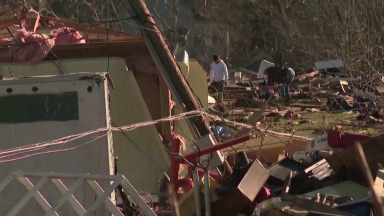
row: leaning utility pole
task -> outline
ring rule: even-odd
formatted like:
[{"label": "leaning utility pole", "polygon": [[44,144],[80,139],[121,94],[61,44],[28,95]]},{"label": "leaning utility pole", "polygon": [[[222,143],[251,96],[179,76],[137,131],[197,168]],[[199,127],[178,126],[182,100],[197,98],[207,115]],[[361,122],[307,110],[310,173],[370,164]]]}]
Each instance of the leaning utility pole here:
[{"label": "leaning utility pole", "polygon": [[[178,103],[184,105],[184,111],[193,111],[201,108],[195,99],[192,92],[183,75],[160,30],[151,15],[144,1],[145,0],[127,0],[129,13],[133,16],[138,26],[146,45],[169,88]],[[202,116],[198,116],[188,120],[190,126],[194,132],[194,136],[196,140],[211,133],[210,129],[208,124]],[[226,167],[230,174],[232,170],[227,161],[224,164]]]}]

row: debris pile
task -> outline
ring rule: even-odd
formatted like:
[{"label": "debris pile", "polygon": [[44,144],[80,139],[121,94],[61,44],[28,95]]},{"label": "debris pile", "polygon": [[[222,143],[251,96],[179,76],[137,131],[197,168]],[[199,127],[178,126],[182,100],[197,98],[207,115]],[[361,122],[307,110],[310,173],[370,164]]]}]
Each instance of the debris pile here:
[{"label": "debris pile", "polygon": [[[194,178],[194,187],[201,187],[197,190],[191,190],[182,194],[178,204],[180,215],[256,215],[368,215],[379,212],[382,207],[375,204],[383,197],[384,171],[380,164],[384,163],[380,155],[384,151],[379,143],[384,142],[384,136],[372,137],[381,133],[369,133],[361,131],[361,127],[383,124],[384,113],[381,93],[378,89],[374,92],[364,87],[365,80],[360,77],[345,76],[340,68],[315,67],[305,72],[297,75],[293,83],[289,100],[279,98],[279,86],[268,86],[264,77],[257,80],[238,79],[225,87],[223,103],[219,104],[215,99],[216,95],[210,88],[211,105],[209,107],[211,114],[223,116],[229,121],[238,122],[238,127],[227,122],[211,121],[211,130],[219,142],[224,145],[242,134],[239,125],[245,122],[261,130],[250,130],[249,139],[243,146],[247,145],[263,131],[264,136],[270,136],[274,133],[297,133],[303,127],[310,127],[306,134],[309,138],[306,144],[297,144],[302,148],[289,153],[282,147],[279,155],[264,156],[275,160],[268,161],[259,156],[269,150],[263,150],[263,143],[256,144],[258,149],[236,151],[235,145],[228,152],[234,156],[233,171],[210,181],[209,190],[205,189],[204,172],[205,166],[194,164],[202,169],[200,182]],[[198,164],[206,164],[204,154],[208,153],[202,148],[199,156],[203,162]],[[364,173],[369,166],[369,173],[375,178],[369,179]],[[337,120],[337,115],[347,116],[348,120]],[[295,145],[295,140],[290,138],[288,145]],[[348,130],[354,126],[360,131]],[[381,81],[375,85],[384,85]],[[196,174],[189,173],[190,178]],[[359,147],[365,151],[359,152]],[[379,195],[379,200],[374,195]],[[194,211],[190,210],[193,205]]]},{"label": "debris pile", "polygon": [[[170,213],[183,216],[206,216],[269,215],[383,215],[382,203],[384,184],[384,135],[380,135],[384,119],[383,89],[384,81],[376,76],[373,82],[372,76],[354,77],[344,71],[341,59],[328,62],[315,62],[313,67],[306,71],[295,71],[291,68],[282,67],[276,74],[283,85],[270,82],[271,76],[264,77],[263,71],[274,65],[265,61],[260,64],[259,73],[254,74],[255,68],[242,68],[243,74],[224,86],[222,99],[209,88],[208,111],[193,110],[199,112],[192,120],[197,132],[204,132],[199,139],[191,141],[170,129],[169,141],[164,136],[159,135],[165,150],[169,153],[170,169],[161,182],[157,200],[148,194],[139,196],[135,204],[128,199],[138,192],[134,189],[123,191],[122,186],[116,191],[122,201],[117,204],[108,202],[108,209],[118,205],[120,211],[127,215],[139,215],[141,210],[148,206],[146,214],[151,213],[160,215]],[[34,31],[28,31],[23,28],[17,30],[10,46],[10,52],[16,62],[36,63],[45,59],[54,45],[78,44],[86,42],[76,29],[65,27],[52,30],[49,35],[34,33],[40,22],[27,22],[27,27],[33,27]],[[184,100],[184,108],[193,109],[194,104],[186,96],[193,98],[186,87],[179,83],[175,86]],[[278,73],[282,70],[287,70],[293,77],[288,83],[286,77]],[[182,74],[175,67],[167,70],[168,76]],[[166,103],[170,111],[177,104],[170,99]],[[192,145],[192,151],[186,154],[179,153],[187,149],[188,144]],[[115,159],[115,175],[117,175],[117,159]],[[39,19],[39,14],[29,19]],[[166,58],[160,53],[154,53],[162,58]],[[247,80],[247,73],[253,74]]]}]

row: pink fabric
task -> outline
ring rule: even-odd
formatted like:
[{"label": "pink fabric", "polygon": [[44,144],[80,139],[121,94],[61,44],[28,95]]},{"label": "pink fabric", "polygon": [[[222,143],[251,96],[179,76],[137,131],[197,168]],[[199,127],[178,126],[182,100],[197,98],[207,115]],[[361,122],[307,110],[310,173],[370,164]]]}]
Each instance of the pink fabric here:
[{"label": "pink fabric", "polygon": [[[42,61],[47,56],[54,45],[54,41],[50,39],[47,35],[43,34],[32,33],[27,31],[23,28],[16,31],[15,36],[12,41],[10,48],[10,53],[13,57],[15,62],[36,63]],[[21,42],[21,38],[25,39],[25,43]]]},{"label": "pink fabric", "polygon": [[55,40],[55,45],[59,45],[78,44],[82,44],[86,43],[82,36],[81,35],[76,29],[67,27],[62,27],[64,28],[55,29],[50,32],[49,37]]},{"label": "pink fabric", "polygon": [[273,87],[268,85],[265,85],[261,87],[262,92],[265,93],[269,93],[274,94],[275,92]]},{"label": "pink fabric", "polygon": [[194,184],[192,179],[190,178],[184,177],[186,178],[179,178],[178,183],[178,184],[182,189],[184,194],[186,193],[194,187]]}]

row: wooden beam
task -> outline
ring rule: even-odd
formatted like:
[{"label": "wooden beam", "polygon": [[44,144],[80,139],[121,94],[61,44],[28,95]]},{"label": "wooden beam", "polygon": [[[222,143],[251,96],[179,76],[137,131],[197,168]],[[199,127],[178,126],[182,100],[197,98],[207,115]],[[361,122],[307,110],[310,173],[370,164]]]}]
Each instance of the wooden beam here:
[{"label": "wooden beam", "polygon": [[[158,28],[147,7],[144,0],[132,0],[126,1],[129,11],[132,16],[137,16],[136,20],[139,26],[141,26],[140,30],[143,35],[143,38],[150,52],[168,85],[173,95],[177,98],[179,104],[184,104],[186,111],[192,111],[200,108],[199,103],[194,99],[193,94],[183,75],[181,70],[178,65],[165,40],[159,28]],[[194,117],[193,121],[199,135],[204,136],[210,134],[209,126],[202,116]]]}]

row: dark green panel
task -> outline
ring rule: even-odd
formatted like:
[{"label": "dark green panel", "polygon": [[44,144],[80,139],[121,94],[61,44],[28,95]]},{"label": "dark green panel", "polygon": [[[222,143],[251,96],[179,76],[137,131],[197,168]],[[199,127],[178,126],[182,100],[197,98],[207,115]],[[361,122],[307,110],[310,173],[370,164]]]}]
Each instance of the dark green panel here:
[{"label": "dark green panel", "polygon": [[57,94],[46,94],[24,95],[18,95],[0,96],[0,123],[27,123],[45,121],[60,121],[79,120],[78,95],[76,91]]}]

